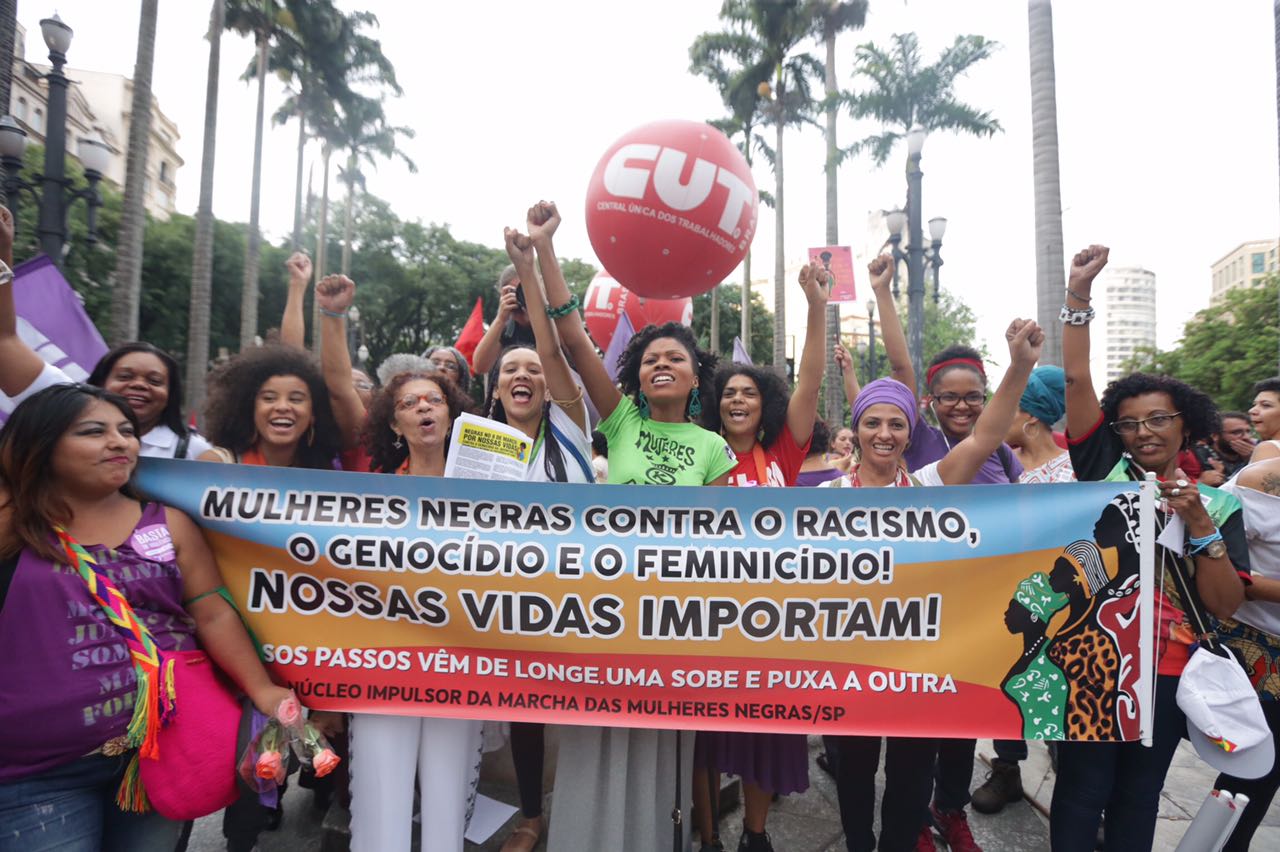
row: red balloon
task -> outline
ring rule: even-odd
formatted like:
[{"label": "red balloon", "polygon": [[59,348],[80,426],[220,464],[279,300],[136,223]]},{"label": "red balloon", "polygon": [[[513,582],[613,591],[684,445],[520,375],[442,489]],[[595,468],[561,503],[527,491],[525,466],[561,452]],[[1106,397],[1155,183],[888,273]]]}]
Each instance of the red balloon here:
[{"label": "red balloon", "polygon": [[639,296],[622,286],[605,271],[594,276],[586,291],[583,310],[585,322],[592,338],[602,351],[607,350],[613,337],[619,317],[624,311],[636,332],[648,324],[658,325],[671,321],[690,326],[692,321],[693,305],[691,298],[671,299],[652,299]]},{"label": "red balloon", "polygon": [[606,151],[593,173],[587,192],[586,227],[596,256],[617,281],[641,297],[669,299],[703,294],[726,278],[746,255],[757,225],[758,194],[746,159],[722,132],[704,123],[674,120],[647,124],[624,135]]}]

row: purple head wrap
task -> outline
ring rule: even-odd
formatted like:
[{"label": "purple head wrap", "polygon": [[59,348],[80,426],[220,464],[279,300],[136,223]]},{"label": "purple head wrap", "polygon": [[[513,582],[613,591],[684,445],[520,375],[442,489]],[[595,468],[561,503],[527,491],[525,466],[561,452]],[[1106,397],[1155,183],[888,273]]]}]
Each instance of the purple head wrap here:
[{"label": "purple head wrap", "polygon": [[877,404],[891,404],[901,409],[908,422],[909,436],[914,429],[917,418],[916,400],[911,390],[901,382],[891,378],[881,378],[871,382],[862,388],[852,404],[852,422],[855,433],[860,419],[868,408]]}]

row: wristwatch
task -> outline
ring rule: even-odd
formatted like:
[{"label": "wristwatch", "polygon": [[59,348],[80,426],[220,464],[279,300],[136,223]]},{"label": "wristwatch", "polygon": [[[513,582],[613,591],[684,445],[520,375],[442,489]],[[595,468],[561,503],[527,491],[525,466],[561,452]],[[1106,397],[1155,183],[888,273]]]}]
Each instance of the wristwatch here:
[{"label": "wristwatch", "polygon": [[1209,543],[1201,552],[1205,556],[1215,559],[1226,556],[1227,552],[1227,548],[1223,540],[1220,538]]}]

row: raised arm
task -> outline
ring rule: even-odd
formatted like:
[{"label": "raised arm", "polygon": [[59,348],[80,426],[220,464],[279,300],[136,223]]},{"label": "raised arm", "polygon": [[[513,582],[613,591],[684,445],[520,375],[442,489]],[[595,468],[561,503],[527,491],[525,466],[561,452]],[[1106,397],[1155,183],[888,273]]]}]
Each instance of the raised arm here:
[{"label": "raised arm", "polygon": [[826,337],[825,320],[826,308],[830,293],[830,276],[820,262],[814,261],[800,270],[799,282],[807,301],[806,337],[787,413],[787,424],[797,444],[803,446],[809,441],[817,414],[818,399],[826,366]]},{"label": "raised arm", "polygon": [[[1063,362],[1066,387],[1065,391],[1067,430],[1069,437],[1079,438],[1087,434],[1101,421],[1102,413],[1090,372],[1090,336],[1088,319],[1082,324],[1064,323],[1062,335]],[[1092,284],[1097,275],[1106,265],[1110,249],[1100,245],[1092,245],[1073,256],[1066,295],[1066,307],[1073,311],[1082,311],[1090,308]]]},{"label": "raised arm", "polygon": [[1039,358],[1044,339],[1043,332],[1035,321],[1015,319],[1006,332],[1011,362],[992,400],[986,405],[971,434],[959,443],[939,462],[938,473],[945,485],[969,484],[984,463],[999,446],[1012,423],[1031,372]]},{"label": "raised arm", "polygon": [[890,377],[899,381],[916,393],[916,379],[907,343],[891,288],[894,262],[890,255],[880,255],[872,260],[868,266],[871,277],[871,284],[880,316],[880,324],[883,341],[890,368]]},{"label": "raised arm", "polygon": [[[580,310],[575,310],[556,318],[555,324],[591,399],[601,418],[608,418],[621,400],[621,393],[607,372],[600,357],[586,332]],[[529,210],[528,227],[545,285],[548,304],[555,308],[568,304],[572,297],[554,252],[551,238],[562,220],[554,202],[541,202]]]},{"label": "raised arm", "polygon": [[280,329],[281,343],[301,349],[305,349],[305,331],[304,300],[306,290],[312,276],[312,264],[310,258],[303,252],[295,251],[285,263],[288,276],[288,287],[286,301]]},{"label": "raised arm", "polygon": [[352,379],[352,368],[347,341],[347,314],[354,300],[355,286],[352,280],[342,275],[328,275],[315,284],[315,298],[321,312],[321,360],[322,372],[336,421],[341,432],[343,449],[351,449],[359,445],[359,435],[365,419],[365,408],[356,391]]},{"label": "raised arm", "polygon": [[534,334],[549,398],[565,412],[575,424],[586,424],[587,418],[581,390],[574,378],[560,346],[557,330],[547,312],[547,300],[535,268],[535,254],[531,238],[511,228],[505,228],[504,235],[506,248],[524,288],[526,308]]},{"label": "raised arm", "polygon": [[847,403],[851,408],[861,388],[852,357],[846,347],[837,340],[833,348],[832,357],[840,368],[842,376],[842,382]]},{"label": "raised arm", "polygon": [[[28,388],[44,369],[44,361],[19,337],[17,329],[17,315],[14,298],[12,277],[0,286],[0,391],[9,396],[15,396]],[[13,263],[12,251],[14,235],[14,221],[11,213],[6,207],[0,207],[0,259],[12,269]]]}]

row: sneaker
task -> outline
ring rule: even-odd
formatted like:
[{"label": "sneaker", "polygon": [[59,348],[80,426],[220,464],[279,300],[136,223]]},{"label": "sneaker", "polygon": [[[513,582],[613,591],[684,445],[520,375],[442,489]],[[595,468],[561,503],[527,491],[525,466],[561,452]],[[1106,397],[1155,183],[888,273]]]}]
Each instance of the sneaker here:
[{"label": "sneaker", "polygon": [[738,852],[774,852],[768,832],[761,832],[757,833],[749,831],[744,825],[738,848]]},{"label": "sneaker", "polygon": [[951,852],[982,852],[981,847],[976,844],[967,821],[967,815],[963,809],[946,811],[941,811],[934,807],[930,807],[934,822],[947,846]]},{"label": "sneaker", "polygon": [[915,848],[915,852],[937,852],[937,848],[935,843],[931,826],[927,824],[922,828],[917,840]]},{"label": "sneaker", "polygon": [[971,803],[975,811],[985,814],[997,814],[1008,804],[1016,802],[1023,798],[1023,788],[1021,782],[1019,764],[998,759],[992,761],[990,771],[985,782],[972,793]]}]

